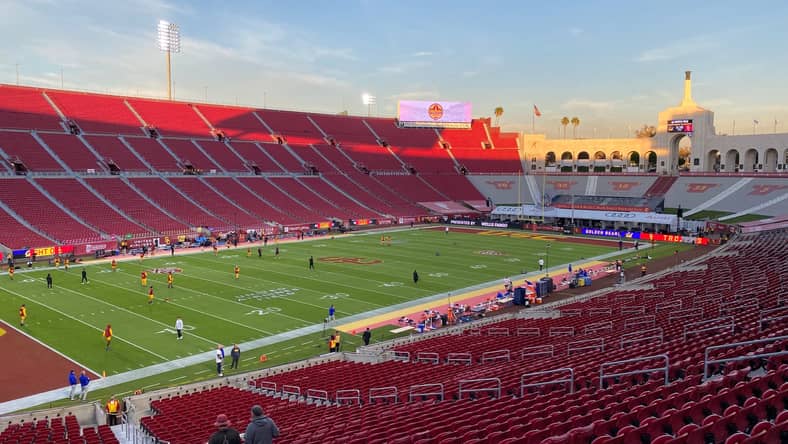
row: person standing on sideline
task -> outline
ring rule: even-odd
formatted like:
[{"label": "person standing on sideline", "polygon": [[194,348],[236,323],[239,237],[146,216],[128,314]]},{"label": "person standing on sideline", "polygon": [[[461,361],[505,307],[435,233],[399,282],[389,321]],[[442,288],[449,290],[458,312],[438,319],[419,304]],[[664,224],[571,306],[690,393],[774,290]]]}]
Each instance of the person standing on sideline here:
[{"label": "person standing on sideline", "polygon": [[147,286],[147,272],[143,271],[142,271],[140,275],[141,282],[141,286]]},{"label": "person standing on sideline", "polygon": [[275,258],[279,258],[280,251],[278,245],[275,249]]},{"label": "person standing on sideline", "polygon": [[641,267],[641,277],[646,275],[647,271],[647,268],[645,263],[642,263],[640,269]]},{"label": "person standing on sideline", "polygon": [[117,270],[117,263],[115,259],[112,259],[111,264],[111,268],[113,272],[116,272]]},{"label": "person standing on sideline", "polygon": [[336,352],[340,352],[341,350],[341,340],[340,331],[336,330],[338,331],[335,331],[334,339],[335,343],[335,350]]},{"label": "person standing on sideline", "polygon": [[365,346],[368,346],[370,342],[371,336],[371,332],[368,326],[362,335],[362,339]]},{"label": "person standing on sideline", "polygon": [[46,280],[47,288],[51,289],[52,287],[53,289],[53,279],[50,273],[48,273],[46,277]]},{"label": "person standing on sideline", "polygon": [[171,244],[170,247],[171,252],[171,256],[174,256],[175,250],[175,245],[173,244]]},{"label": "person standing on sideline", "polygon": [[413,275],[413,280],[414,284],[417,284],[419,280],[419,276],[416,270],[414,270]]},{"label": "person standing on sideline", "polygon": [[259,246],[257,249],[258,257],[261,258],[262,258],[262,250]]},{"label": "person standing on sideline", "polygon": [[252,254],[251,248],[249,246],[247,249],[247,258],[250,258]]},{"label": "person standing on sideline", "polygon": [[82,370],[81,374],[79,378],[81,389],[80,399],[85,401],[88,393],[89,389],[90,378],[86,374],[85,370]]},{"label": "person standing on sideline", "polygon": [[27,313],[26,306],[25,304],[22,304],[19,309],[20,324],[21,328],[25,326],[25,321],[27,317]]},{"label": "person standing on sideline", "polygon": [[169,271],[167,277],[167,284],[168,288],[173,288],[173,283],[174,279],[172,271]]},{"label": "person standing on sideline", "polygon": [[447,236],[449,232],[449,228],[447,225],[445,228],[445,233]]},{"label": "person standing on sideline", "polygon": [[224,354],[221,345],[217,345],[217,349],[215,359],[217,374],[217,376],[222,377],[223,375],[223,364]]},{"label": "person standing on sideline", "polygon": [[333,304],[331,304],[328,310],[328,320],[330,321],[334,321],[335,319],[335,308]]},{"label": "person standing on sideline", "polygon": [[8,273],[10,280],[12,280],[13,282],[14,278],[15,266],[11,265],[8,269]]},{"label": "person standing on sideline", "polygon": [[240,276],[240,269],[238,265],[237,264],[234,268],[234,276],[236,280],[238,280]]},{"label": "person standing on sideline", "polygon": [[154,293],[153,286],[151,286],[149,287],[148,298],[148,302],[147,302],[149,305],[153,303],[154,299]]},{"label": "person standing on sideline", "polygon": [[335,345],[336,347],[335,336],[333,335],[331,335],[328,341],[329,351],[329,353],[334,353],[336,350]]},{"label": "person standing on sideline", "polygon": [[274,438],[278,437],[280,432],[274,421],[265,415],[262,407],[258,405],[254,405],[251,410],[251,420],[246,429],[244,437],[246,444],[272,444]]},{"label": "person standing on sideline", "polygon": [[313,256],[310,256],[309,259],[309,270],[315,270],[314,261]]},{"label": "person standing on sideline", "polygon": [[619,250],[623,250],[623,240],[619,240],[618,244],[619,248]]},{"label": "person standing on sideline", "polygon": [[540,258],[538,261],[539,271],[542,271],[544,266],[544,259]]},{"label": "person standing on sideline", "polygon": [[231,423],[225,414],[218,415],[214,425],[219,428],[216,432],[212,434],[207,444],[241,444],[242,442],[239,432],[233,428],[230,427]]},{"label": "person standing on sideline", "polygon": [[239,346],[236,344],[234,344],[232,349],[231,350],[231,356],[232,360],[231,364],[231,368],[236,369],[238,369],[238,365],[240,357],[240,353],[241,353]]},{"label": "person standing on sideline", "polygon": [[81,272],[81,283],[84,284],[88,283],[88,280],[86,270],[84,267]]},{"label": "person standing on sideline", "polygon": [[105,352],[109,350],[113,334],[111,324],[107,324],[107,325],[104,330],[103,335],[104,338],[106,342]]},{"label": "person standing on sideline", "polygon": [[113,426],[118,424],[118,416],[120,412],[120,403],[113,394],[106,404],[106,409],[108,424],[109,426]]},{"label": "person standing on sideline", "polygon": [[179,316],[176,320],[175,325],[177,337],[177,340],[182,340],[183,338],[183,329],[184,325],[182,320]]},{"label": "person standing on sideline", "polygon": [[69,399],[73,401],[75,394],[76,396],[76,390],[78,381],[74,370],[72,369],[69,374],[68,377],[70,388]]}]

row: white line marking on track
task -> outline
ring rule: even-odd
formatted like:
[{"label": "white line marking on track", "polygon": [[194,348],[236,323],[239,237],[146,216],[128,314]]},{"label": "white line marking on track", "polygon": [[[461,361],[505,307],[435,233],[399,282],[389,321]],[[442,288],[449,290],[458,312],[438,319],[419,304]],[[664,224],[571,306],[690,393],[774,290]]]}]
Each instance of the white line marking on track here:
[{"label": "white line marking on track", "polygon": [[159,385],[159,383],[156,383],[149,385],[141,387],[144,389],[149,388],[151,388]]},{"label": "white line marking on track", "polygon": [[183,376],[178,377],[170,379],[169,380],[170,382],[175,381],[186,378],[187,376],[185,375]]}]

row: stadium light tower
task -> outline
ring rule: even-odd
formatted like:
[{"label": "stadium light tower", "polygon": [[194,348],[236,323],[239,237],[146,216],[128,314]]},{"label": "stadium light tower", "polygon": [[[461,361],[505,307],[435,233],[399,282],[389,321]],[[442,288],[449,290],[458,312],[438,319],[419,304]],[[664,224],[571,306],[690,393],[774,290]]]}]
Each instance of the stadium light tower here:
[{"label": "stadium light tower", "polygon": [[362,103],[368,107],[368,117],[372,116],[371,115],[371,106],[376,104],[376,97],[367,93],[363,93],[365,94],[362,94]]},{"label": "stadium light tower", "polygon": [[160,20],[158,24],[158,45],[160,50],[166,53],[168,99],[172,101],[172,89],[171,66],[171,52],[179,53],[181,50],[180,31],[178,26],[179,25],[162,20]]}]

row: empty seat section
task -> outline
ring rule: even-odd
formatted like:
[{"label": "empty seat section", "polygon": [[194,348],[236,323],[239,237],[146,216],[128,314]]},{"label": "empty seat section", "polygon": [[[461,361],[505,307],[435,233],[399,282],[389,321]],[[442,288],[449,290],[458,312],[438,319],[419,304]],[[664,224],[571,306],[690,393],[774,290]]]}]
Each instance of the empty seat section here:
[{"label": "empty seat section", "polygon": [[344,175],[334,174],[336,175],[323,176],[324,180],[337,187],[363,204],[381,214],[393,215],[398,214],[398,209],[389,203],[364,189]]},{"label": "empty seat section", "polygon": [[54,203],[26,180],[12,179],[0,180],[0,200],[30,224],[60,242],[70,244],[93,241],[101,238],[97,231],[78,222]]},{"label": "empty seat section", "polygon": [[105,167],[85,145],[77,136],[62,134],[54,134],[40,133],[39,135],[46,145],[72,170],[77,173],[85,173],[89,168],[98,171],[104,171]]},{"label": "empty seat section", "polygon": [[306,145],[288,144],[290,148],[305,164],[316,168],[320,174],[337,174],[338,170],[328,161],[310,146]]},{"label": "empty seat section", "polygon": [[265,178],[259,177],[244,177],[237,179],[263,199],[264,199],[291,216],[300,223],[314,223],[326,220],[326,217],[321,215],[302,205],[291,196],[285,194]]},{"label": "empty seat section", "polygon": [[340,144],[358,144],[362,145],[369,144],[376,145],[375,136],[364,123],[363,118],[348,116],[339,116],[320,114],[309,115],[315,123],[330,137]]},{"label": "empty seat section", "polygon": [[515,149],[497,148],[488,150],[476,149],[452,148],[451,153],[459,165],[465,167],[470,173],[518,173],[524,170],[520,158],[519,151]]},{"label": "empty seat section", "polygon": [[[410,200],[398,192],[398,188],[391,188],[372,177],[358,172],[351,172],[348,176],[361,186],[372,194],[387,202],[402,215],[421,216],[429,213],[423,208],[414,204],[412,200]],[[395,176],[398,177],[406,177],[404,176]]]},{"label": "empty seat section", "polygon": [[[119,178],[87,178],[86,181],[90,187],[134,220],[140,222],[162,234],[173,234],[182,233],[190,227],[164,213]],[[158,193],[165,195],[172,195],[177,193],[173,190],[169,190],[159,179],[154,179],[159,182],[154,185],[153,193],[158,186]],[[176,216],[180,218],[181,214]]]},{"label": "empty seat section", "polygon": [[231,172],[248,172],[251,170],[246,167],[244,160],[239,157],[235,152],[224,143],[216,141],[212,141],[198,140],[200,141],[192,141],[198,144],[208,155],[226,171]]},{"label": "empty seat section", "polygon": [[39,178],[35,181],[58,201],[72,212],[76,214],[87,223],[110,235],[124,236],[130,234],[135,237],[150,235],[150,231],[125,217],[114,209],[106,204],[78,181],[74,179],[46,178]]},{"label": "empty seat section", "polygon": [[358,218],[374,218],[382,216],[373,210],[367,209],[355,202],[347,196],[327,183],[323,178],[317,177],[301,177],[296,179],[307,189],[322,197],[345,214]]},{"label": "empty seat section", "polygon": [[294,178],[287,178],[273,177],[268,179],[283,191],[289,198],[301,203],[313,211],[323,216],[323,219],[330,218],[346,219],[350,218],[350,214],[344,209],[338,208],[327,202]]},{"label": "empty seat section", "polygon": [[251,170],[255,167],[259,169],[262,172],[274,172],[281,173],[284,171],[254,142],[233,142],[232,145],[233,148],[243,160],[244,164]]},{"label": "empty seat section", "polygon": [[[208,227],[216,229],[225,229],[236,226],[230,221],[224,221],[203,210],[192,203],[193,196],[184,196],[162,179],[156,178],[130,178],[129,182],[148,198],[162,208],[182,221],[193,227]],[[189,178],[186,180],[198,180],[195,178]]]},{"label": "empty seat section", "polygon": [[471,123],[471,128],[465,129],[444,128],[439,130],[442,139],[450,144],[452,149],[461,148],[481,149],[485,142],[489,143],[485,129],[483,119],[473,119]]},{"label": "empty seat section", "polygon": [[201,137],[206,138],[212,137],[211,130],[188,103],[133,99],[127,99],[127,101],[149,126],[154,126],[161,136]]},{"label": "empty seat section", "polygon": [[403,164],[390,152],[388,148],[375,144],[356,144],[343,144],[337,149],[353,160],[356,165],[363,167],[371,171],[403,171]]},{"label": "empty seat section", "polygon": [[63,131],[60,118],[52,107],[46,100],[41,90],[35,88],[19,87],[7,85],[0,85],[0,128],[13,129]]},{"label": "empty seat section", "polygon": [[174,153],[180,164],[184,167],[190,165],[194,168],[206,173],[210,171],[219,169],[219,166],[210,160],[191,140],[175,139],[165,139],[161,141]]},{"label": "empty seat section", "polygon": [[433,189],[423,182],[418,176],[412,175],[400,175],[394,176],[381,175],[374,176],[374,180],[378,181],[396,192],[412,202],[446,201],[450,200]]},{"label": "empty seat section", "polygon": [[280,165],[284,168],[285,171],[295,173],[302,173],[306,170],[303,163],[294,157],[291,153],[285,146],[273,143],[259,143],[258,145]]},{"label": "empty seat section", "polygon": [[3,227],[3,230],[0,230],[0,243],[10,249],[16,249],[36,247],[44,247],[54,245],[55,241],[42,236],[32,230],[14,217],[4,211],[0,211],[0,223]]},{"label": "empty seat section", "polygon": [[392,119],[368,118],[364,119],[372,128],[379,137],[384,139],[390,146],[399,147],[433,148],[438,145],[438,136],[434,129],[428,128],[400,128],[396,126],[396,122]]},{"label": "empty seat section", "polygon": [[30,133],[26,132],[18,132],[0,131],[0,147],[6,155],[9,161],[21,161],[30,172],[59,172],[64,171],[64,167],[52,157]]},{"label": "empty seat section", "polygon": [[140,137],[126,137],[125,140],[137,154],[141,156],[155,171],[174,172],[179,172],[183,169],[175,158],[155,139]]},{"label": "empty seat section", "polygon": [[124,145],[118,137],[108,136],[85,136],[85,140],[92,146],[94,150],[100,154],[102,163],[106,165],[112,163],[118,167],[120,171],[135,172],[147,172],[151,170],[141,160]]},{"label": "empty seat section", "polygon": [[257,194],[246,189],[241,183],[230,177],[206,177],[204,180],[220,191],[226,197],[242,207],[262,221],[273,221],[282,224],[295,224],[299,221],[294,219],[289,215],[284,213],[273,207],[263,199],[258,198]]},{"label": "empty seat section", "polygon": [[232,226],[239,227],[243,229],[255,229],[260,227],[262,220],[248,214],[234,205],[227,196],[217,193],[207,185],[200,178],[188,178],[177,177],[169,179],[170,183],[187,195],[191,200],[197,203],[217,217],[232,224]]},{"label": "empty seat section", "polygon": [[444,174],[457,172],[455,163],[449,156],[448,151],[439,147],[421,147],[399,146],[393,149],[398,157],[409,167],[415,168],[421,174]]},{"label": "empty seat section", "polygon": [[324,143],[323,136],[308,119],[306,113],[284,111],[264,110],[256,110],[257,115],[272,129],[274,133],[284,136],[288,143],[308,144],[313,143]]},{"label": "empty seat section", "polygon": [[225,135],[234,140],[263,141],[272,141],[270,133],[263,125],[253,114],[254,110],[247,108],[226,106],[206,105],[196,105],[197,109],[206,117],[215,129],[223,131]]},{"label": "empty seat section", "polygon": [[123,97],[60,91],[47,91],[47,95],[51,98],[67,118],[75,121],[83,132],[88,133],[123,135],[142,135],[142,124],[139,120],[128,108]]},{"label": "empty seat section", "polygon": [[465,176],[457,175],[421,175],[420,178],[428,183],[452,200],[458,201],[479,200],[484,200],[485,198]]}]

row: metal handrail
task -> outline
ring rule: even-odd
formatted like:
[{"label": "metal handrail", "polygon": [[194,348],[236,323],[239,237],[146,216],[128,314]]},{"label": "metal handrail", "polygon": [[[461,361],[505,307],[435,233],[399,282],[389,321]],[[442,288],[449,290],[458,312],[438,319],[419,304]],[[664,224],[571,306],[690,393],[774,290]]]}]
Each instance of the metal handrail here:
[{"label": "metal handrail", "polygon": [[[692,334],[728,329],[733,333],[735,328],[735,319],[731,316],[725,316],[721,317],[685,324],[683,328],[683,341],[686,342],[688,335]],[[722,325],[718,323],[723,322]]]},{"label": "metal handrail", "polygon": [[506,328],[500,327],[498,328],[490,328],[486,330],[487,332],[487,336],[510,336],[510,332],[509,328]]},{"label": "metal handrail", "polygon": [[560,309],[561,317],[563,317],[582,316],[582,310],[580,309]]},{"label": "metal handrail", "polygon": [[550,327],[549,332],[549,337],[558,336],[575,336],[575,331],[574,327]]},{"label": "metal handrail", "polygon": [[[411,386],[409,389],[409,394],[408,396],[409,402],[412,402],[415,396],[439,396],[441,401],[445,399],[445,395],[444,386],[442,383],[432,383],[430,384],[423,384]],[[439,391],[418,391],[421,389],[429,390],[439,388]]]},{"label": "metal handrail", "polygon": [[289,385],[282,385],[282,392],[280,392],[284,395],[293,395],[300,396],[301,394],[301,389],[299,386]]},{"label": "metal handrail", "polygon": [[655,304],[655,314],[666,309],[678,308],[679,309],[683,308],[683,303],[681,299],[672,300]]},{"label": "metal handrail", "polygon": [[335,401],[340,404],[344,401],[350,401],[355,400],[357,404],[361,404],[361,394],[360,390],[356,389],[344,389],[342,390],[337,390],[335,394]]},{"label": "metal handrail", "polygon": [[459,363],[472,364],[472,357],[471,353],[448,353],[446,358],[447,363]]},{"label": "metal handrail", "polygon": [[593,338],[595,339],[590,339],[571,342],[567,343],[567,356],[570,356],[574,352],[580,352],[595,351],[604,352],[604,338]]},{"label": "metal handrail", "polygon": [[656,315],[645,315],[640,317],[625,319],[624,325],[624,329],[636,327],[652,327],[656,325]]},{"label": "metal handrail", "polygon": [[[521,352],[521,359],[525,359],[527,355],[528,356],[540,356],[544,355],[550,357],[554,356],[554,345],[542,345],[538,346],[527,347],[523,348]],[[535,350],[531,353],[530,350]]]},{"label": "metal handrail", "polygon": [[624,295],[619,295],[613,298],[613,303],[634,303],[636,298],[635,295],[629,294],[622,294]]},{"label": "metal handrail", "polygon": [[[458,393],[461,400],[463,393],[478,392],[491,392],[496,393],[496,397],[500,399],[501,393],[501,380],[498,378],[484,378],[480,379],[460,380],[458,383]],[[464,385],[469,385],[479,383],[486,383],[489,382],[494,384],[490,387],[474,388],[473,389],[463,388]]]},{"label": "metal handrail", "polygon": [[541,334],[541,329],[536,327],[518,327],[516,331],[516,335],[519,336],[530,336],[539,337]]},{"label": "metal handrail", "polygon": [[660,345],[664,340],[664,335],[662,327],[657,327],[646,330],[642,330],[622,335],[620,342],[620,348],[624,349],[626,344],[631,344],[648,341],[654,339],[659,339]]},{"label": "metal handrail", "polygon": [[702,307],[693,308],[675,311],[669,313],[668,320],[669,324],[675,320],[678,320],[696,317],[704,315],[704,311]]},{"label": "metal handrail", "polygon": [[588,310],[588,315],[590,316],[605,315],[612,315],[612,308],[610,307],[598,307],[596,308],[592,308]]},{"label": "metal handrail", "polygon": [[[398,395],[398,391],[397,387],[393,386],[384,387],[372,388],[369,389],[369,402],[372,403],[376,399],[393,399],[396,404],[399,400]],[[377,394],[381,392],[383,394]]]},{"label": "metal handrail", "polygon": [[307,389],[305,395],[306,399],[319,400],[329,402],[328,392],[326,390],[312,389]]},{"label": "metal handrail", "polygon": [[[771,309],[763,310],[759,312],[759,331],[763,331],[763,327],[765,323],[772,321],[786,319],[788,318],[788,307],[778,307]],[[770,316],[771,313],[776,313],[779,312],[787,312],[782,315],[778,316]]]},{"label": "metal handrail", "polygon": [[438,353],[434,352],[417,352],[414,362],[427,362],[437,364],[441,361]]},{"label": "metal handrail", "polygon": [[665,297],[665,293],[660,291],[661,292],[653,292],[645,293],[643,296],[644,301],[647,301],[651,299],[664,299]]},{"label": "metal handrail", "polygon": [[620,308],[620,314],[622,315],[635,314],[645,314],[646,312],[646,307],[641,305],[639,306],[624,306]]},{"label": "metal handrail", "polygon": [[[543,371],[528,373],[521,375],[520,386],[520,396],[525,397],[525,389],[529,387],[533,387],[558,384],[568,382],[569,384],[569,393],[574,393],[574,372],[572,368],[561,368],[557,369]],[[562,373],[565,372],[569,372],[569,378],[559,379],[554,379],[537,383],[525,384],[525,377],[554,374],[557,373]]]},{"label": "metal handrail", "polygon": [[[667,354],[662,354],[660,355],[641,357],[618,361],[606,362],[601,364],[600,369],[600,389],[604,388],[604,381],[607,379],[621,376],[625,376],[637,374],[651,373],[657,371],[664,371],[665,376],[664,385],[669,385],[669,358]],[[657,359],[664,360],[665,366],[661,367],[615,373],[605,374],[605,368],[624,364],[639,362],[644,362]]]},{"label": "metal handrail", "polygon": [[585,326],[584,330],[584,334],[594,333],[602,331],[613,331],[613,325],[612,321],[605,321],[603,322],[593,323]]},{"label": "metal handrail", "polygon": [[739,361],[765,357],[778,356],[788,354],[788,350],[778,352],[754,354],[739,355],[735,357],[710,360],[709,356],[711,352],[728,348],[735,348],[743,346],[788,340],[788,336],[780,336],[777,337],[755,340],[711,346],[706,348],[704,352],[704,370],[703,377],[704,379],[708,377],[708,368],[710,364],[714,364]]},{"label": "metal handrail", "polygon": [[503,349],[501,350],[490,351],[482,353],[481,361],[482,363],[499,361],[502,360],[508,362],[511,360],[511,351],[507,349]]}]

